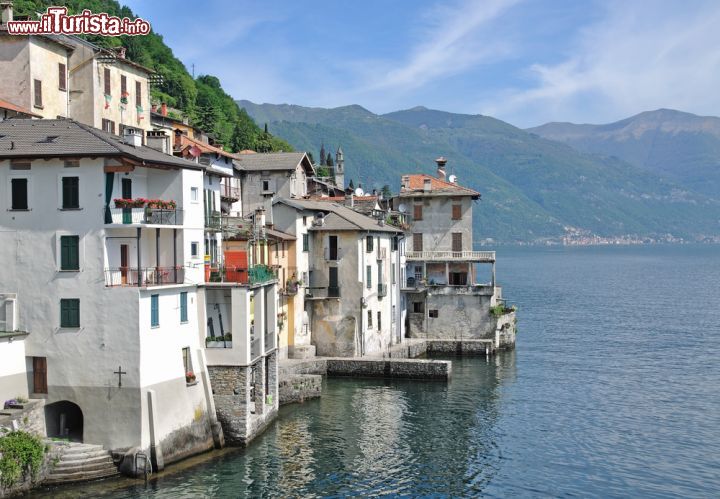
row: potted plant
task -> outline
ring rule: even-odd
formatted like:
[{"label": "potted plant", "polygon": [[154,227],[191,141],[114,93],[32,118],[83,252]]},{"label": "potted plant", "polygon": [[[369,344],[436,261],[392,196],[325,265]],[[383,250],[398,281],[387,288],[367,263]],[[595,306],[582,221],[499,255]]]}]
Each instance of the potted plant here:
[{"label": "potted plant", "polygon": [[196,375],[191,371],[187,371],[185,375],[187,385],[195,382],[196,380]]}]

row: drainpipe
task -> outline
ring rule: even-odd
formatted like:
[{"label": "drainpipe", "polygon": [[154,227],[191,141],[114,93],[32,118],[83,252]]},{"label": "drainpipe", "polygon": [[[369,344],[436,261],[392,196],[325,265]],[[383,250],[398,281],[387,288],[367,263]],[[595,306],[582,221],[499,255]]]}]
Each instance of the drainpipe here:
[{"label": "drainpipe", "polygon": [[141,228],[137,227],[137,263],[138,269],[137,286],[141,288],[142,277],[141,268]]},{"label": "drainpipe", "polygon": [[160,255],[160,251],[159,247],[160,237],[159,229],[157,227],[155,232],[156,254],[156,270],[155,275],[157,281],[158,273],[159,275],[160,259],[159,261]]},{"label": "drainpipe", "polygon": [[173,269],[174,275],[174,283],[177,283],[177,229],[173,227],[173,261],[174,271]]}]

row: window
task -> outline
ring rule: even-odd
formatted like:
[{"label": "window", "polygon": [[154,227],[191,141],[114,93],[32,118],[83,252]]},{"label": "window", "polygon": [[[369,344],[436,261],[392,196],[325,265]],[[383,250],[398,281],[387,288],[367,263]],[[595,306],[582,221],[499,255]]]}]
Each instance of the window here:
[{"label": "window", "polygon": [[393,252],[398,250],[399,240],[398,236],[393,236],[391,239],[391,251],[393,251]]},{"label": "window", "polygon": [[115,122],[111,120],[106,119],[102,119],[102,130],[108,133],[110,133],[115,134]]},{"label": "window", "polygon": [[413,217],[415,221],[424,219],[423,218],[423,205],[419,204],[415,204],[417,205],[414,205],[414,213]]},{"label": "window", "polygon": [[67,168],[75,168],[80,166],[80,163],[78,159],[68,159],[64,161],[64,167]]},{"label": "window", "polygon": [[60,299],[60,327],[65,328],[76,328],[80,327],[80,299]]},{"label": "window", "polygon": [[306,233],[302,235],[302,251],[304,252],[308,252],[309,250],[309,234]]},{"label": "window", "polygon": [[368,321],[367,327],[368,329],[372,329],[373,327],[373,315],[371,310],[368,310],[367,313],[367,323]]},{"label": "window", "polygon": [[391,284],[396,284],[396,265],[397,264],[393,263],[391,265]]},{"label": "window", "polygon": [[60,236],[60,270],[67,271],[77,271],[80,269],[79,264],[79,236],[75,235]]},{"label": "window", "polygon": [[262,190],[265,192],[270,191],[270,181],[268,180],[262,180]]},{"label": "window", "polygon": [[198,187],[191,187],[191,201],[197,203],[199,200],[199,191]]},{"label": "window", "polygon": [[372,252],[374,247],[374,240],[373,236],[368,236],[370,235],[366,236],[366,251],[368,252]]},{"label": "window", "polygon": [[462,233],[461,233],[455,232],[457,233],[452,233],[452,251],[455,252],[461,252],[462,250]]},{"label": "window", "polygon": [[462,208],[460,204],[453,204],[452,207],[452,220],[461,220],[462,218]]},{"label": "window", "polygon": [[109,96],[111,93],[110,71],[108,67],[104,68],[104,94]]},{"label": "window", "polygon": [[369,289],[373,288],[372,287],[372,266],[367,264],[366,269],[366,279],[367,283],[366,287]]},{"label": "window", "polygon": [[156,295],[151,295],[151,327],[159,327],[159,295],[155,294]]},{"label": "window", "polygon": [[67,89],[66,65],[61,63],[59,63],[58,68],[59,83],[58,88],[62,91],[66,91]]},{"label": "window", "polygon": [[413,302],[413,312],[416,313],[424,313],[424,302],[420,301],[416,301],[418,302]]},{"label": "window", "polygon": [[421,233],[413,233],[413,251],[423,251],[423,234]]},{"label": "window", "polygon": [[28,210],[28,179],[24,178],[13,178],[11,181],[11,210]]},{"label": "window", "polygon": [[194,374],[193,369],[192,360],[189,347],[182,347],[182,353],[184,370],[185,374],[190,373]]},{"label": "window", "polygon": [[127,94],[127,79],[125,75],[121,75],[121,98]]},{"label": "window", "polygon": [[381,315],[381,311],[378,311],[377,314],[377,329],[380,330],[382,329]]},{"label": "window", "polygon": [[303,216],[302,218],[303,226],[307,226],[307,216]]},{"label": "window", "polygon": [[199,243],[197,242],[191,242],[191,257],[196,259],[199,255]]},{"label": "window", "polygon": [[137,81],[136,80],[135,89],[135,96],[136,106],[141,107],[142,107],[142,95],[141,82]]},{"label": "window", "polygon": [[122,178],[121,183],[122,198],[125,199],[132,199],[132,179],[128,178]]},{"label": "window", "polygon": [[180,292],[180,323],[184,323],[188,322],[188,292]]},{"label": "window", "polygon": [[79,209],[79,177],[62,177],[62,209]]},{"label": "window", "polygon": [[34,82],[34,106],[38,108],[42,108],[42,84],[41,80],[35,79]]},{"label": "window", "polygon": [[431,318],[438,318],[438,310],[436,309],[432,309],[430,310],[429,311],[428,316]]}]

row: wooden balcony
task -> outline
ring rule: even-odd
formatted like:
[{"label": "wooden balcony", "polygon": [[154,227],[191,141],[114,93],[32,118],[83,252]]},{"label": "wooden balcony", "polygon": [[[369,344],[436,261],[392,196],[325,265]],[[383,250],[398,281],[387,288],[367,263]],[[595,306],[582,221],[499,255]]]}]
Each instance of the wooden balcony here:
[{"label": "wooden balcony", "polygon": [[470,262],[491,263],[495,262],[495,251],[406,251],[406,260],[411,261],[442,262]]}]

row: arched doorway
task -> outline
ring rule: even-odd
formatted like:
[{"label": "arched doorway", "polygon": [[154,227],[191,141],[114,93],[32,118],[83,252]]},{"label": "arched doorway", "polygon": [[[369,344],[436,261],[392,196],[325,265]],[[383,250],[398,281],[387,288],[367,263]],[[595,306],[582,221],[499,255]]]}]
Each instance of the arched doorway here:
[{"label": "arched doorway", "polygon": [[82,411],[78,405],[72,402],[65,400],[46,405],[45,408],[45,418],[47,437],[67,438],[72,441],[83,442],[83,415]]}]

